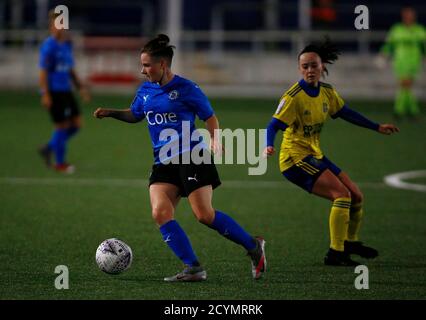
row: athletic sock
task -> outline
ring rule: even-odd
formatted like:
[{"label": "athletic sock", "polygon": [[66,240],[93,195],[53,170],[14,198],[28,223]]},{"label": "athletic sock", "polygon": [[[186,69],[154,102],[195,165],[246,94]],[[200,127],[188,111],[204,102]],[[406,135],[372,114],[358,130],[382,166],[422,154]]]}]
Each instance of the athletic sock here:
[{"label": "athletic sock", "polygon": [[67,135],[67,129],[56,129],[53,134],[48,144],[49,148],[54,152],[57,166],[58,165],[66,163],[65,162],[66,145]]},{"label": "athletic sock", "polygon": [[417,116],[419,113],[419,109],[418,102],[412,90],[407,90],[407,108],[408,114],[412,115],[413,116]]},{"label": "athletic sock", "polygon": [[225,213],[215,210],[215,217],[213,223],[209,227],[215,230],[228,239],[238,244],[243,246],[247,251],[255,249],[257,244],[254,238],[243,229],[238,223]]},{"label": "athletic sock", "polygon": [[176,220],[172,220],[160,226],[160,231],[163,237],[164,242],[166,242],[169,247],[180,260],[185,264],[191,266],[198,266],[200,265],[191,245],[189,239],[184,231],[180,226]]},{"label": "athletic sock", "polygon": [[399,116],[403,116],[405,113],[407,104],[409,103],[408,98],[409,100],[409,97],[406,89],[402,88],[400,88],[397,92],[394,109],[395,114]]},{"label": "athletic sock", "polygon": [[358,235],[360,228],[363,215],[363,210],[362,203],[358,203],[358,204],[351,205],[350,212],[349,214],[350,218],[348,227],[347,238],[348,241],[358,241]]},{"label": "athletic sock", "polygon": [[331,248],[337,251],[344,251],[344,242],[347,236],[349,219],[349,214],[351,203],[351,198],[338,198],[333,201],[333,203],[330,214],[329,221]]}]

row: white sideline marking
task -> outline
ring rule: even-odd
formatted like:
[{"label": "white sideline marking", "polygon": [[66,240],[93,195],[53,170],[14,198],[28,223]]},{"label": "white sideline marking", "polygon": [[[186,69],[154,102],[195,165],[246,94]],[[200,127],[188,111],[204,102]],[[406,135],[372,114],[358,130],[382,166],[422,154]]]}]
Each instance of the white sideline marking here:
[{"label": "white sideline marking", "polygon": [[420,170],[418,171],[412,171],[397,173],[390,175],[384,177],[384,182],[388,185],[392,187],[401,189],[412,190],[422,192],[426,192],[426,185],[411,183],[405,182],[402,180],[417,178],[426,177],[426,170]]},{"label": "white sideline marking", "polygon": [[[0,177],[0,184],[5,185],[49,185],[56,186],[60,185],[73,186],[97,186],[136,187],[148,187],[148,179],[129,179],[107,178],[41,178],[19,177]],[[277,181],[253,180],[249,181],[239,180],[223,180],[221,187],[227,188],[260,189],[291,188],[299,188],[283,179],[282,181]],[[376,188],[377,189],[388,188],[384,183],[362,182],[358,184],[362,187],[372,189]]]}]

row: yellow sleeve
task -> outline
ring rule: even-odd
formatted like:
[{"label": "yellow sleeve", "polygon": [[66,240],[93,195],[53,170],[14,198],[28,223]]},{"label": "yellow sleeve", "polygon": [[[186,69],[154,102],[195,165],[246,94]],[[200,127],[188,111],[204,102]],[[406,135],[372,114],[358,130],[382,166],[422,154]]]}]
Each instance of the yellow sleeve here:
[{"label": "yellow sleeve", "polygon": [[338,112],[345,104],[344,100],[343,100],[334,88],[333,88],[331,93],[330,104],[330,108],[329,113],[331,116]]},{"label": "yellow sleeve", "polygon": [[296,119],[296,105],[297,105],[294,97],[290,97],[289,95],[284,95],[281,99],[278,106],[276,111],[273,117],[281,121],[290,126]]}]

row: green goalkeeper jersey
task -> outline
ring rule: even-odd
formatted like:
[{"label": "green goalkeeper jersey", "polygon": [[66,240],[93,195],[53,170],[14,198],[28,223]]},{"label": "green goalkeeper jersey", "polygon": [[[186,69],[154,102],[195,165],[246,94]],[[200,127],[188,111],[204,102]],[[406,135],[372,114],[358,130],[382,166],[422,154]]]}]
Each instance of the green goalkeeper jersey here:
[{"label": "green goalkeeper jersey", "polygon": [[420,69],[422,58],[426,51],[426,32],[422,25],[414,24],[410,26],[400,23],[393,26],[389,32],[385,44],[382,48],[381,53],[392,56],[394,69],[397,74],[402,77],[407,76],[415,76]]}]

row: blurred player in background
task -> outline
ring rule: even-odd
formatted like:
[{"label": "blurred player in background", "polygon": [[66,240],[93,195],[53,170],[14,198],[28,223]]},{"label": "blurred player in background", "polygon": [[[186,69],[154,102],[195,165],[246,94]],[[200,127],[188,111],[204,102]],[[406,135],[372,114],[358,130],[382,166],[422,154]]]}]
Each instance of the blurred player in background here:
[{"label": "blurred player in background", "polygon": [[[141,53],[142,72],[149,80],[141,85],[129,109],[114,109],[98,108],[93,115],[98,118],[110,117],[130,123],[135,123],[146,119],[153,145],[155,162],[151,171],[149,191],[153,217],[159,227],[163,239],[178,258],[185,264],[184,271],[163,280],[171,282],[206,280],[207,275],[195,254],[187,235],[174,218],[174,214],[181,197],[187,197],[193,212],[198,221],[215,230],[228,239],[244,247],[251,258],[253,278],[259,279],[266,268],[264,249],[265,241],[260,237],[254,237],[249,234],[234,220],[228,215],[212,207],[213,190],[222,183],[207,147],[202,148],[202,153],[208,153],[209,163],[203,162],[199,164],[194,162],[191,153],[199,142],[191,140],[186,146],[184,141],[192,137],[195,130],[194,120],[196,116],[204,121],[211,137],[211,151],[218,152],[222,149],[215,133],[219,126],[218,121],[207,98],[196,84],[172,73],[171,68],[174,47],[170,45],[168,36],[160,35],[147,43]],[[175,130],[176,134],[168,139],[161,138],[167,131]],[[170,155],[162,152],[163,148],[175,145]],[[187,164],[183,163],[186,154],[190,160]],[[183,129],[184,123],[188,124],[187,131]],[[178,163],[172,163],[176,158]]]},{"label": "blurred player in background", "polygon": [[424,27],[416,22],[416,13],[414,9],[410,7],[404,7],[401,12],[402,22],[394,25],[390,30],[385,43],[381,50],[381,53],[392,58],[393,68],[399,83],[399,88],[396,97],[394,107],[394,114],[397,118],[406,115],[414,117],[418,116],[420,112],[417,100],[412,90],[413,84],[416,77],[421,69],[422,59],[426,53],[426,33]]},{"label": "blurred player in background", "polygon": [[[74,167],[65,161],[67,141],[79,131],[81,124],[80,110],[72,92],[72,83],[78,88],[82,97],[84,102],[90,101],[90,96],[86,88],[78,77],[74,67],[74,61],[71,42],[65,29],[57,29],[55,26],[55,19],[60,15],[50,10],[49,15],[49,28],[50,36],[41,44],[39,65],[40,67],[40,77],[41,103],[49,112],[55,127],[54,131],[50,140],[47,144],[39,148],[39,152],[46,164],[49,168],[53,167],[56,171],[66,173],[74,173]],[[55,165],[52,164],[52,154],[55,154]]]},{"label": "blurred player in background", "polygon": [[298,64],[300,72],[303,78],[292,86],[282,97],[275,113],[267,128],[267,146],[264,153],[269,156],[275,153],[274,139],[278,130],[284,130],[279,159],[280,171],[288,180],[309,192],[332,201],[332,206],[329,218],[329,224],[331,245],[324,259],[325,265],[346,266],[353,266],[359,264],[351,259],[350,254],[355,254],[367,258],[375,258],[378,254],[377,250],[363,245],[358,239],[358,235],[363,214],[363,195],[357,185],[351,180],[349,176],[323,155],[320,146],[320,133],[329,114],[333,118],[341,118],[354,124],[363,127],[388,135],[400,131],[394,125],[374,123],[348,107],[330,84],[320,82],[321,76],[328,72],[325,64],[332,63],[338,59],[339,52],[327,38],[321,45],[311,44],[305,47],[298,56]]}]

